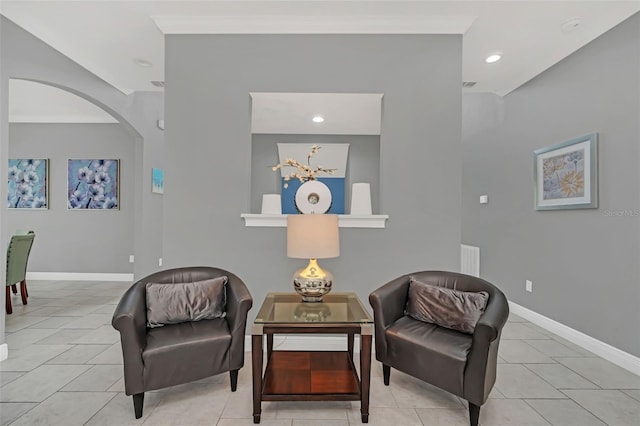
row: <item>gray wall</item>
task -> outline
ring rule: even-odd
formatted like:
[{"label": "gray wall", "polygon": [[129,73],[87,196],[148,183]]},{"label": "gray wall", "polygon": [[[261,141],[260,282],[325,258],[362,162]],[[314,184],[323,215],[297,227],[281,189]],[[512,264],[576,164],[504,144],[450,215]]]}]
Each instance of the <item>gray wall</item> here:
[{"label": "gray wall", "polygon": [[[636,356],[640,356],[640,310],[639,262],[640,254],[640,180],[638,163],[640,158],[640,15],[636,15],[502,99],[492,95],[467,95],[463,102],[463,200],[462,231],[463,243],[481,246],[481,275],[499,285],[512,301]],[[533,167],[532,152],[536,149],[568,140],[592,132],[599,133],[600,207],[596,210],[535,211],[533,197]],[[489,195],[489,205],[480,205],[477,198],[484,193]],[[525,279],[533,280],[533,293],[525,292]]]},{"label": "gray wall", "polygon": [[[163,199],[161,195],[151,193],[151,167],[163,167],[164,159],[164,132],[157,127],[157,120],[164,118],[164,98],[162,93],[154,92],[138,92],[126,95],[52,48],[4,17],[0,17],[1,42],[0,55],[0,70],[3,83],[10,78],[27,79],[51,85],[71,92],[95,104],[116,118],[135,140],[134,195],[134,249],[136,261],[134,265],[134,275],[138,278],[158,270],[158,258],[162,256],[162,211]],[[4,126],[7,122],[7,116],[3,114],[0,121]],[[8,144],[8,135],[0,143]]]},{"label": "gray wall", "polygon": [[[97,105],[115,117],[135,140],[134,195],[134,252],[136,260],[134,267],[134,277],[141,277],[158,269],[157,259],[162,256],[162,211],[163,199],[161,195],[151,193],[151,167],[163,167],[164,155],[163,132],[157,128],[157,120],[163,118],[163,93],[142,92],[126,95],[22,29],[4,17],[0,17],[0,158],[7,158],[9,142],[8,125],[8,78],[18,78],[37,81],[67,90]],[[7,207],[3,202],[0,206],[0,241],[7,241]],[[4,316],[0,315],[0,345],[4,340]],[[5,251],[0,251],[0,272],[5,266]],[[6,176],[6,162],[0,160],[0,175]],[[6,185],[0,185],[0,199],[6,200]],[[0,295],[0,305],[4,304],[4,291]]]},{"label": "gray wall", "polygon": [[172,35],[166,37],[166,119],[165,148],[168,161],[166,173],[163,247],[167,267],[197,264],[214,265],[232,270],[247,282],[258,306],[267,291],[290,291],[293,271],[303,265],[301,261],[285,257],[285,228],[246,228],[239,213],[251,211],[251,173],[250,92],[347,92],[384,93],[380,154],[380,212],[391,215],[385,229],[341,229],[341,256],[322,263],[336,275],[336,291],[356,290],[365,301],[370,291],[398,275],[417,270],[440,268],[454,270],[459,268],[461,171],[461,37],[452,35],[435,36],[395,35],[378,36],[286,35]]},{"label": "gray wall", "polygon": [[[8,109],[9,79],[5,77],[5,71],[0,60],[0,176],[7,176],[8,167],[8,163],[2,159],[8,159],[8,141],[9,137],[8,120]],[[5,241],[8,234],[7,230],[6,204],[0,202],[0,241]],[[0,276],[3,281],[3,286],[6,279],[6,250],[0,250]],[[0,345],[3,345],[5,340],[5,315],[0,315]],[[0,180],[0,200],[7,200],[7,185],[1,184],[4,182]],[[6,293],[2,292],[0,296],[0,306],[5,306],[5,301]],[[0,38],[0,56],[2,52],[2,43],[4,40]],[[0,19],[0,31],[4,22]]]},{"label": "gray wall", "polygon": [[[278,143],[301,143],[316,144],[322,147],[332,143],[349,143],[349,151],[345,181],[345,211],[350,213],[351,193],[351,184],[359,182],[370,183],[372,210],[374,214],[379,214],[380,136],[350,135],[308,135],[272,134],[254,134],[252,137],[251,162],[251,194],[250,213],[260,213],[262,202],[262,194],[269,193],[281,193],[281,185],[280,172],[273,172],[271,167],[279,162],[277,146]],[[312,166],[320,165],[317,163],[312,161]]]},{"label": "gray wall", "polygon": [[[22,124],[14,123],[9,125],[9,158],[49,158],[49,210],[9,209],[7,213],[7,227],[10,234],[17,229],[28,229],[36,231],[36,238],[29,261],[28,272],[86,272],[133,273],[133,266],[129,261],[129,255],[134,253],[134,169],[135,163],[134,148],[135,140],[120,124]],[[67,183],[67,162],[69,158],[99,158],[120,159],[120,191],[119,198],[120,210],[68,210],[66,205]]]}]

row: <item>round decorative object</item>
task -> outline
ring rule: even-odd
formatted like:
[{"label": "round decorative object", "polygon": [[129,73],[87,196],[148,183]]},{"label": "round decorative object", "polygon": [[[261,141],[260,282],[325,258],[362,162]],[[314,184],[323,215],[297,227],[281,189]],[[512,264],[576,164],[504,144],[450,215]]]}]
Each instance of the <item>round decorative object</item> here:
[{"label": "round decorative object", "polygon": [[303,214],[321,214],[325,213],[330,209],[332,201],[332,196],[328,186],[321,182],[316,180],[312,180],[304,183],[300,186],[296,192],[295,199],[296,208]]}]

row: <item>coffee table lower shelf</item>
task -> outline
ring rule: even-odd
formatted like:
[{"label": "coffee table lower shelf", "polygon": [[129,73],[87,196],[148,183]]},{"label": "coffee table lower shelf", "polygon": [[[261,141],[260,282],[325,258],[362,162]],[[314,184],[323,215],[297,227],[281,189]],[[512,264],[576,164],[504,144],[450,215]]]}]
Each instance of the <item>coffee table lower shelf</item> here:
[{"label": "coffee table lower shelf", "polygon": [[273,351],[270,358],[267,362],[262,391],[262,401],[348,401],[361,399],[360,382],[352,360],[348,352],[322,351]]}]

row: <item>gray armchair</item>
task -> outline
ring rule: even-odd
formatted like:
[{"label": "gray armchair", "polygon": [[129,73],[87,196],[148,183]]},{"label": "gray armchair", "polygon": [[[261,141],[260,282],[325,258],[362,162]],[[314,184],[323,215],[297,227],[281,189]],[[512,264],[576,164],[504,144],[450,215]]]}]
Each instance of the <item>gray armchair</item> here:
[{"label": "gray armchair", "polygon": [[[445,390],[468,401],[470,426],[477,426],[481,406],[486,400],[496,380],[497,356],[501,332],[509,313],[508,303],[504,295],[497,287],[482,279],[458,273],[437,271],[425,271],[404,275],[391,281],[371,293],[369,300],[374,312],[376,357],[383,365],[384,385],[389,385],[391,367]],[[405,314],[410,278],[451,289],[475,292],[484,291],[489,294],[487,305],[477,323],[473,334],[468,334],[413,319]]]},{"label": "gray armchair", "polygon": [[[244,282],[234,274],[219,268],[205,267],[188,267],[167,270],[155,273],[140,280],[126,291],[115,311],[112,324],[120,333],[124,362],[125,394],[133,396],[135,418],[142,418],[144,392],[185,383],[229,371],[232,391],[236,391],[238,371],[244,364],[244,345],[247,314],[252,305],[252,298]],[[227,275],[226,294],[226,317],[167,325],[155,328],[147,328],[146,284],[150,282],[165,284],[186,283],[206,280]]]}]

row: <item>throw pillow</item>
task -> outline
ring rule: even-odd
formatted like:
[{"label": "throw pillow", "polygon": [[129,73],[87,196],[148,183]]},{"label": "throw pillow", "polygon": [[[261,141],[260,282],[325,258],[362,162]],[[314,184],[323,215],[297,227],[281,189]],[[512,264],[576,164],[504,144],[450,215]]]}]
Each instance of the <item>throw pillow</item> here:
[{"label": "throw pillow", "polygon": [[409,288],[408,298],[405,313],[414,319],[470,334],[473,334],[475,326],[485,309],[489,296],[487,292],[467,292],[441,287],[418,281],[411,277]]},{"label": "throw pillow", "polygon": [[206,319],[220,318],[225,316],[226,300],[226,284],[228,280],[227,275],[216,278],[188,283],[173,283],[169,284],[151,283],[146,283],[147,321],[147,326],[153,328],[165,325],[191,321],[198,321]]}]

